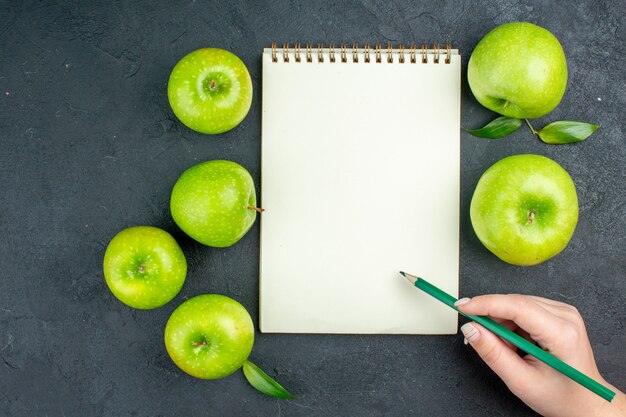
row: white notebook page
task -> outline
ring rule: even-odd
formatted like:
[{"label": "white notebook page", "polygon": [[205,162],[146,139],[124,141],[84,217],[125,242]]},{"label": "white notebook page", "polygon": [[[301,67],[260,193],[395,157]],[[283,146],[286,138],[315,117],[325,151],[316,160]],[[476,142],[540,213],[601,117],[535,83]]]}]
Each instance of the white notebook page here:
[{"label": "white notebook page", "polygon": [[289,62],[283,62],[282,50],[277,55],[278,62],[272,62],[271,49],[266,49],[263,55],[261,204],[265,211],[261,214],[260,327],[261,332],[323,333],[451,334],[457,332],[457,313],[409,284],[397,271],[402,270],[423,277],[455,297],[458,293],[459,265],[460,99],[460,57],[454,49],[450,64],[444,63],[445,52],[437,64],[429,54],[429,62],[410,63],[405,51],[405,63],[399,63],[396,51],[393,63],[387,63],[385,50],[381,62],[364,63],[362,50],[357,64],[353,62],[350,49],[348,63],[342,63],[336,49],[336,63],[331,63],[327,52],[323,63],[317,63],[317,51],[313,51],[313,62],[297,62],[291,50]]}]

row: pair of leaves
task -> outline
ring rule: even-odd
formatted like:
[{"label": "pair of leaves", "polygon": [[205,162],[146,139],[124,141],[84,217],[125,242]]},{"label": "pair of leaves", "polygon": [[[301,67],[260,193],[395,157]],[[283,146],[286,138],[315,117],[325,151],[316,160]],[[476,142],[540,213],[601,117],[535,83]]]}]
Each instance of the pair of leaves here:
[{"label": "pair of leaves", "polygon": [[255,364],[247,360],[243,365],[243,372],[248,382],[257,390],[264,394],[275,398],[288,399],[292,399],[297,398],[291,394],[277,382],[269,376]]},{"label": "pair of leaves", "polygon": [[[538,131],[534,130],[526,120],[534,134],[537,134],[543,142],[550,144],[563,144],[583,141],[593,133],[599,126],[594,124],[575,121],[558,121],[550,124]],[[502,116],[497,118],[482,128],[473,130],[467,130],[468,133],[478,137],[492,139],[498,139],[508,135],[519,129],[522,120],[514,118]]]}]

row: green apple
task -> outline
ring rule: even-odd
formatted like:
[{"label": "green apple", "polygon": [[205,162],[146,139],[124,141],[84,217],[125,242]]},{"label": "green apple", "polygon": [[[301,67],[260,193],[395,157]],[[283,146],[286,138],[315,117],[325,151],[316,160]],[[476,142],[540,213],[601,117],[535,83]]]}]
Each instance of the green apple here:
[{"label": "green apple", "polygon": [[517,118],[538,118],[548,113],[558,105],[564,94],[567,82],[567,68],[565,55],[557,38],[546,29],[527,22],[515,22],[502,25],[489,32],[478,44],[471,55],[468,66],[468,81],[474,95],[482,105],[502,115]]},{"label": "green apple", "polygon": [[180,305],[172,314],[167,323],[164,336],[167,352],[175,364],[188,374],[198,378],[207,379],[216,379],[224,377],[234,372],[242,366],[250,354],[254,340],[254,327],[250,316],[246,309],[238,302],[226,296],[215,294],[206,294],[193,297]]},{"label": "green apple", "polygon": [[565,248],[573,234],[578,220],[578,201],[575,186],[569,174],[555,161],[539,155],[526,154],[507,157],[494,164],[481,176],[473,195],[470,208],[470,216],[473,227],[480,241],[493,253],[504,261],[512,264],[525,266],[538,264],[558,254]]},{"label": "green apple", "polygon": [[168,84],[168,98],[172,109],[181,122],[190,128],[202,133],[217,134],[230,130],[239,124],[246,116],[251,106],[253,88],[251,78],[245,65],[237,56],[226,50],[214,48],[203,48],[189,53],[178,62],[171,73]]},{"label": "green apple", "polygon": [[227,247],[232,245],[244,236],[253,224],[260,209],[256,207],[256,194],[253,179],[245,168],[234,162],[223,160],[214,160],[198,164],[186,170],[177,181],[171,194],[170,207],[172,217],[180,228],[188,235],[199,242],[209,246],[218,247]]},{"label": "green apple", "polygon": [[111,291],[117,298],[128,306],[140,309],[151,309],[159,307],[167,303],[177,295],[182,287],[186,277],[187,265],[185,257],[181,249],[173,237],[168,233],[156,227],[144,226],[137,226],[123,230],[112,239],[106,250],[103,263],[104,276],[107,284]]}]

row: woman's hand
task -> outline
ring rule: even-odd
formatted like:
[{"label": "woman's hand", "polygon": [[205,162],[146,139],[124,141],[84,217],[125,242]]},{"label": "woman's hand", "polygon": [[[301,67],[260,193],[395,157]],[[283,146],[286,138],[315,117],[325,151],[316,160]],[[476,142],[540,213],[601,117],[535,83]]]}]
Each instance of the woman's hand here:
[{"label": "woman's hand", "polygon": [[535,411],[547,417],[626,417],[626,396],[606,382],[598,371],[583,320],[576,308],[567,304],[535,296],[517,295],[485,295],[461,299],[455,304],[465,314],[488,316],[521,335],[593,379],[614,389],[617,393],[615,399],[610,403],[580,385],[532,356],[519,357],[514,347],[475,322],[467,323],[461,327],[466,340],[487,364],[505,383],[511,391]]}]

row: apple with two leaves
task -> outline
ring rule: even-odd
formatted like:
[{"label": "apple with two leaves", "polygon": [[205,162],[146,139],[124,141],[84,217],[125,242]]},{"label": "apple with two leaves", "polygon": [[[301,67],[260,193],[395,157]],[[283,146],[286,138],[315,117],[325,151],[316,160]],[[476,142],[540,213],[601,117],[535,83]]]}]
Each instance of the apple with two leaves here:
[{"label": "apple with two leaves", "polygon": [[484,106],[502,115],[518,119],[541,117],[554,109],[562,99],[566,88],[568,75],[566,59],[561,45],[556,37],[546,29],[528,22],[511,22],[497,27],[487,34],[478,44],[472,53],[468,65],[467,76],[470,87],[477,100]]}]

